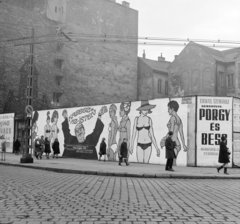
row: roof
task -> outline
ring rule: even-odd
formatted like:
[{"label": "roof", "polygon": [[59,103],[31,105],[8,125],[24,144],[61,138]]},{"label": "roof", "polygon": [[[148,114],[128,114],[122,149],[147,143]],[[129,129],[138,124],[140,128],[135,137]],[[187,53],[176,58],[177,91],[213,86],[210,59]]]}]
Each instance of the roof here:
[{"label": "roof", "polygon": [[240,48],[236,48],[227,50],[221,51],[214,49],[211,48],[197,43],[191,41],[189,44],[192,45],[197,45],[199,47],[214,58],[215,60],[223,62],[233,62],[236,55],[240,53]]},{"label": "roof", "polygon": [[140,59],[153,69],[155,71],[163,72],[168,73],[168,68],[171,63],[172,62],[166,61],[157,61],[149,59],[141,58]]}]

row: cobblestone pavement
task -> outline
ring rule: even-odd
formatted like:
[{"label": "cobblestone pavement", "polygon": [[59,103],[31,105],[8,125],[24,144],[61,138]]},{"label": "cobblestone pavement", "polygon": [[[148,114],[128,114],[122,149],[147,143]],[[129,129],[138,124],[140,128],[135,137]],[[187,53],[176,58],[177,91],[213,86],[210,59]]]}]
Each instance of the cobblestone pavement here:
[{"label": "cobblestone pavement", "polygon": [[166,224],[214,224],[218,223],[229,224],[233,224],[240,223],[240,185],[239,180],[207,179],[157,179],[98,176],[71,174],[64,174],[38,170],[7,166],[0,166],[0,224],[12,223],[17,224],[76,224],[80,223],[85,224],[145,224],[143,223],[155,224],[159,223]]}]

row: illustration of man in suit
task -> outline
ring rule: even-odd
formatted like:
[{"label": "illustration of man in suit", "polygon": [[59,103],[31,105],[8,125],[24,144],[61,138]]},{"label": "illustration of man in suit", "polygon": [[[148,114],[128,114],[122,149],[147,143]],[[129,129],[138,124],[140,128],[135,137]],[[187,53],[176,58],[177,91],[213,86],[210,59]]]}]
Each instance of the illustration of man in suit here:
[{"label": "illustration of man in suit", "polygon": [[63,115],[65,119],[63,123],[62,124],[62,128],[64,135],[64,144],[65,142],[63,156],[68,157],[77,158],[88,159],[97,160],[98,158],[97,153],[96,146],[99,140],[101,134],[103,130],[104,126],[103,122],[101,120],[102,115],[107,112],[107,110],[106,106],[103,106],[99,112],[93,132],[85,137],[85,128],[83,124],[82,123],[78,123],[75,127],[74,131],[76,136],[72,135],[71,135],[69,127],[67,111],[64,111]]}]

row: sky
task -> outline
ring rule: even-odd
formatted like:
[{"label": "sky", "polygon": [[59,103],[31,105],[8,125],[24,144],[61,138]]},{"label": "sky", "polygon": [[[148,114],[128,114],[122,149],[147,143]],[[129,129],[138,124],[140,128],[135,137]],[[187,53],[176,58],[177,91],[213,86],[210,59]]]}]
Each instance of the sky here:
[{"label": "sky", "polygon": [[[157,0],[125,0],[130,3],[130,8],[137,10],[139,19],[138,22],[139,37],[148,37],[175,38],[186,39],[185,43],[188,43],[187,38],[194,40],[198,39],[209,40],[224,40],[239,41],[239,44],[232,45],[228,44],[224,44],[229,46],[240,47],[240,0]],[[164,43],[181,43],[183,46],[163,46],[159,45],[155,46],[147,46],[139,45],[138,50],[138,54],[141,58],[144,50],[145,50],[146,58],[156,60],[161,54],[168,61],[174,61],[174,55],[178,55],[184,48],[184,42],[174,42],[172,41]],[[214,43],[198,43],[211,45]],[[116,2],[121,4],[123,2],[118,0]],[[222,48],[214,48],[220,50],[225,50]]]}]

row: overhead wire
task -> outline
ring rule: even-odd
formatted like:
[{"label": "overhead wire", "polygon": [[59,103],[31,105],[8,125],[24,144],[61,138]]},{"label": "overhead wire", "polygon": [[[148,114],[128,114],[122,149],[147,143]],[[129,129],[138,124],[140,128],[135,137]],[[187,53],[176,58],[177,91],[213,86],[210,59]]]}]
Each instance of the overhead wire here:
[{"label": "overhead wire", "polygon": [[[158,41],[177,42],[184,42],[184,43],[192,41],[195,42],[200,42],[218,44],[220,45],[207,45],[205,46],[219,47],[223,45],[221,44],[231,44],[236,45],[240,44],[240,42],[238,41],[213,40],[195,39],[189,39],[165,38],[150,38],[136,37],[131,39],[125,38],[125,37],[121,39],[119,37],[117,40],[116,36],[98,35],[93,36],[91,35],[78,35],[76,36],[70,33],[66,33],[68,34],[67,38],[65,33],[62,33],[63,36],[69,40],[67,42],[71,41],[74,42],[79,42],[73,39],[85,40],[94,41],[92,42],[100,41],[115,43],[131,43],[136,44],[136,40],[147,40],[144,42],[138,42],[138,44],[152,45],[156,45],[158,44],[162,45],[162,43],[156,42],[151,42],[154,40]],[[43,38],[50,38],[50,40],[49,39],[45,41],[46,43],[50,41],[51,42],[51,38],[56,38],[53,40],[58,41],[60,41],[61,36],[46,34],[47,35],[36,36],[32,38],[30,37],[24,37],[12,39],[3,40],[0,42],[4,43],[5,42],[18,41],[31,40],[29,39],[37,40]],[[43,41],[38,41],[40,42],[36,42],[36,44],[43,43],[45,42]],[[22,45],[27,45],[32,43],[21,43],[23,44]],[[223,46],[226,47],[238,47],[236,46]],[[169,43],[166,45],[174,45],[176,44],[169,44]],[[86,39],[87,36],[90,39]],[[15,46],[17,46],[21,45],[21,44],[19,44]],[[115,39],[116,40],[111,40],[111,39]],[[178,44],[177,44],[178,47],[180,45]]]}]

